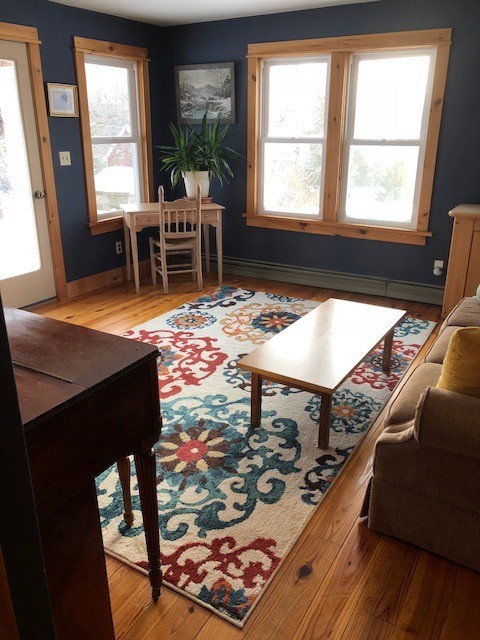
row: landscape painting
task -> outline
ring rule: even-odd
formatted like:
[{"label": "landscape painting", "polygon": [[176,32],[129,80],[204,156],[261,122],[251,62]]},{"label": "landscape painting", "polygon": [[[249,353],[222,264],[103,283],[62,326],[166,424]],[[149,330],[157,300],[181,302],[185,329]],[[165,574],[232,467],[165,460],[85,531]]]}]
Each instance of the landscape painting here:
[{"label": "landscape painting", "polygon": [[196,124],[200,123],[206,111],[208,121],[213,122],[219,120],[221,124],[235,123],[234,62],[175,66],[177,112],[178,122],[184,124]]}]

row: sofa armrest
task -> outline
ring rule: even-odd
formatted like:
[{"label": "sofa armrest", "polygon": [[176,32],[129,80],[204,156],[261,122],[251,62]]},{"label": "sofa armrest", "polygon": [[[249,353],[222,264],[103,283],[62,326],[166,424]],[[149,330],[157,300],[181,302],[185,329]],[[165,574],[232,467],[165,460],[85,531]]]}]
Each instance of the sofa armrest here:
[{"label": "sofa armrest", "polygon": [[480,399],[470,396],[434,387],[428,387],[422,394],[416,409],[414,424],[414,437],[421,444],[457,453],[471,457],[480,458]]}]

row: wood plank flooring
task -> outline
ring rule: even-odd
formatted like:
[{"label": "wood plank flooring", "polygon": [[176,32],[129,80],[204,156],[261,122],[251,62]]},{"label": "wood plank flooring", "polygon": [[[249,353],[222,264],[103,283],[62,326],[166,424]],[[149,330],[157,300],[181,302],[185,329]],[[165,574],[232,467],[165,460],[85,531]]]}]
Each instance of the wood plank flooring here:
[{"label": "wood plank flooring", "polygon": [[[126,640],[343,640],[477,640],[480,636],[480,617],[477,612],[480,599],[480,574],[404,543],[369,531],[358,515],[371,470],[374,443],[381,429],[381,415],[350,459],[345,470],[337,480],[286,559],[243,629],[238,629],[184,597],[165,587],[157,605],[152,604],[148,582],[144,576],[108,556],[107,562],[112,608],[117,639]],[[53,303],[36,308],[35,312],[69,322],[116,334],[172,309],[197,295],[190,280],[173,282],[170,295],[164,296],[158,287],[143,285],[138,296],[131,284],[114,285],[66,303]],[[226,276],[225,284],[321,301],[333,297],[405,309],[415,317],[440,322],[440,307],[379,297],[241,277]],[[212,291],[216,286],[214,278],[206,277],[205,291]],[[422,350],[417,362],[433,340],[433,335]]]}]

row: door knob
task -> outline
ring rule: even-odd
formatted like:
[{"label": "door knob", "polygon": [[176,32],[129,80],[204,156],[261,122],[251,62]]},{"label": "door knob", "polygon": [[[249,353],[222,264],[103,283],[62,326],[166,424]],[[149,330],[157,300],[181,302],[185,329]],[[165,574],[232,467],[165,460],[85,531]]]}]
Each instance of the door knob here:
[{"label": "door knob", "polygon": [[34,193],[34,197],[37,199],[42,199],[46,198],[46,192],[44,191],[36,190]]}]

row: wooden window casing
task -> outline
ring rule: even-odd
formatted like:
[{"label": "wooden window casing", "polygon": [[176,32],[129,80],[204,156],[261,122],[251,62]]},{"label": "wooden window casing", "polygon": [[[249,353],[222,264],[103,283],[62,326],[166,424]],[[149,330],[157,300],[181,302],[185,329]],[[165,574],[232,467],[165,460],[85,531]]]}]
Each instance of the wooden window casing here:
[{"label": "wooden window casing", "polygon": [[[248,115],[247,138],[247,211],[245,215],[248,226],[403,243],[419,245],[425,245],[427,237],[432,235],[428,228],[435,167],[451,39],[451,29],[417,31],[252,44],[248,45]],[[415,50],[436,48],[436,60],[426,138],[421,185],[419,193],[416,228],[411,229],[340,221],[340,198],[350,58],[353,53]],[[263,61],[271,59],[316,56],[330,54],[331,58],[323,195],[322,218],[265,214],[259,213],[259,146],[261,99],[261,76]]]},{"label": "wooden window casing", "polygon": [[142,166],[139,172],[143,192],[148,202],[153,200],[153,181],[152,158],[149,81],[148,72],[148,52],[145,48],[96,40],[74,36],[74,48],[77,78],[81,127],[87,200],[88,218],[88,225],[93,236],[98,234],[121,229],[123,225],[121,212],[113,213],[111,217],[98,219],[97,210],[91,135],[85,66],[85,55],[92,55],[123,60],[135,61],[137,69],[137,87],[141,157]]}]

